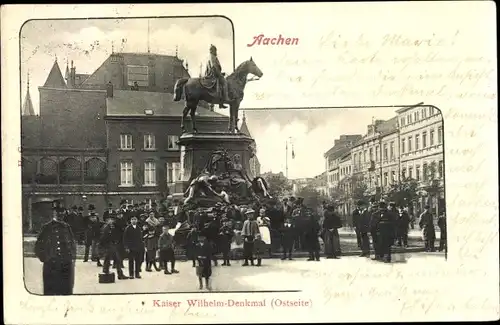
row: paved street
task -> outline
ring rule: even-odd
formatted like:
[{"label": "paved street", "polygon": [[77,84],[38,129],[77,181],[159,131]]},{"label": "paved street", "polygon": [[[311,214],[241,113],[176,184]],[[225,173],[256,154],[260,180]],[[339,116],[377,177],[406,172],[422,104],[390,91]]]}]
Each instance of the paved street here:
[{"label": "paved street", "polygon": [[[268,260],[263,260],[263,267],[241,267],[241,261],[233,261],[232,267],[218,266],[213,268],[213,291],[302,290],[330,282],[337,276],[351,272],[360,267],[366,267],[372,271],[383,270],[395,266],[403,270],[421,266],[432,265],[428,262],[445,263],[444,254],[409,253],[407,263],[394,263],[390,265],[358,257],[344,257],[339,260],[328,260],[323,258],[320,262],[310,262],[301,257],[293,261],[282,261],[278,259]],[[176,267],[181,273],[174,275],[166,275],[161,272],[142,272],[143,279],[119,280],[113,284],[98,284],[98,273],[102,270],[93,263],[77,260],[74,294],[111,293],[198,292],[197,282],[195,271],[190,262],[178,262]],[[35,258],[25,257],[25,277],[26,287],[31,293],[42,294],[42,264]]]}]

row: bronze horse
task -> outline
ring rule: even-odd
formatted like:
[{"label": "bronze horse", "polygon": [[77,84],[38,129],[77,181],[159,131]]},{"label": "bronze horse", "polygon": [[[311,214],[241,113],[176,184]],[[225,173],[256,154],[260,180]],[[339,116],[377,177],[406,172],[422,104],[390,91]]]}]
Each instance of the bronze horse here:
[{"label": "bronze horse", "polygon": [[[180,101],[183,93],[185,94],[186,105],[183,111],[183,115],[181,121],[182,132],[185,133],[184,119],[186,118],[188,113],[190,113],[192,124],[193,133],[197,133],[196,124],[196,119],[195,114],[199,101],[202,100],[214,104],[218,104],[220,99],[212,95],[209,89],[202,86],[201,78],[183,78],[177,80],[174,89],[174,101]],[[239,132],[237,124],[238,122],[238,112],[240,104],[244,96],[244,89],[247,82],[247,77],[249,73],[260,78],[263,74],[251,57],[250,59],[240,64],[233,73],[226,77],[228,85],[228,96],[230,99],[230,114],[228,130],[230,133]]]}]

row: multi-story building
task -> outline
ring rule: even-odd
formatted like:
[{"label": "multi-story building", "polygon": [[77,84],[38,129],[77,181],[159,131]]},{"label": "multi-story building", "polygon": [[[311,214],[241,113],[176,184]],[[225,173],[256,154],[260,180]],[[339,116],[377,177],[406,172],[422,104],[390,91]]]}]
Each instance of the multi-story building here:
[{"label": "multi-story building", "polygon": [[387,193],[391,187],[399,181],[399,148],[398,144],[399,140],[398,127],[397,122],[398,124],[397,116],[379,125],[378,130],[379,134],[381,154],[380,155],[381,161],[376,160],[375,164],[381,168],[380,173],[382,181],[380,184],[382,193]]},{"label": "multi-story building", "polygon": [[424,204],[429,204],[436,213],[444,206],[444,180],[443,139],[443,120],[440,112],[432,106],[420,106],[416,107],[408,107],[397,110],[397,115],[399,127],[400,163],[401,177],[404,179],[414,179],[418,181],[420,190],[421,197],[415,207],[417,213],[421,212]]},{"label": "multi-story building", "polygon": [[351,215],[355,205],[355,202],[352,202],[352,186],[353,188],[352,179],[352,166],[351,153],[352,152],[348,151],[339,158],[338,171],[339,169],[339,178],[338,187],[340,195],[338,202],[338,210],[341,215],[346,216]]},{"label": "multi-story building", "polygon": [[[94,204],[98,211],[103,211],[109,202],[118,205],[120,198],[139,199],[151,199],[154,194],[162,194],[178,176],[180,154],[176,146],[176,139],[180,134],[180,103],[172,103],[172,90],[177,79],[189,76],[187,65],[176,56],[134,53],[112,53],[93,74],[77,74],[74,63],[66,67],[66,81],[56,59],[43,86],[39,87],[40,100],[39,115],[35,117],[28,88],[23,110],[21,129],[22,143],[23,223],[25,230],[38,229],[41,223],[51,217],[50,202],[58,198],[66,207],[74,205],[86,207],[90,203]],[[227,129],[227,118],[203,108],[198,107],[198,130],[214,131]],[[132,147],[133,151],[121,150],[122,146],[126,148]],[[159,165],[151,164],[148,160],[157,161]],[[121,164],[126,159],[133,162]],[[208,107],[205,102],[201,107]]]},{"label": "multi-story building", "polygon": [[345,154],[350,151],[352,146],[361,139],[362,135],[342,135],[334,141],[334,146],[331,148],[324,154],[328,193],[328,196],[332,197],[335,196],[335,192],[338,187],[338,183],[340,178],[339,172],[339,168],[340,158]]}]

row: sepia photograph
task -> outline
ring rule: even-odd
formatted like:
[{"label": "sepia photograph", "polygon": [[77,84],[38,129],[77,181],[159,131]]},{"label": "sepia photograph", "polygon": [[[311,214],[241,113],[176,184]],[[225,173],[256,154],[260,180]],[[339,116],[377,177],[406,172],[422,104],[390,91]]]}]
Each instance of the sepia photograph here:
[{"label": "sepia photograph", "polygon": [[[244,106],[244,92],[264,76],[253,57],[236,65],[234,61],[232,23],[224,17],[107,20],[51,20],[26,22],[21,32],[22,110],[22,154],[24,279],[27,291],[36,295],[229,292],[300,291],[307,286],[324,284],[327,275],[304,280],[305,272],[329,269],[342,271],[360,263],[372,264],[374,269],[390,263],[404,263],[409,259],[425,264],[430,259],[444,259],[447,251],[443,129],[443,118],[439,109],[431,105],[333,108],[256,109]],[[63,30],[42,43],[37,36],[49,30]]]}]

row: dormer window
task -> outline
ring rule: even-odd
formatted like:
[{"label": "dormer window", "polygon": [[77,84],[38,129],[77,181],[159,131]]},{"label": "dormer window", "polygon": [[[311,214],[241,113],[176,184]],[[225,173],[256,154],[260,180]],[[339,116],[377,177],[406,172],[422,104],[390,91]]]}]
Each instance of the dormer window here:
[{"label": "dormer window", "polygon": [[148,84],[149,79],[148,74],[148,66],[144,66],[128,65],[127,68],[127,76],[128,86],[131,86],[148,87],[149,83]]}]

